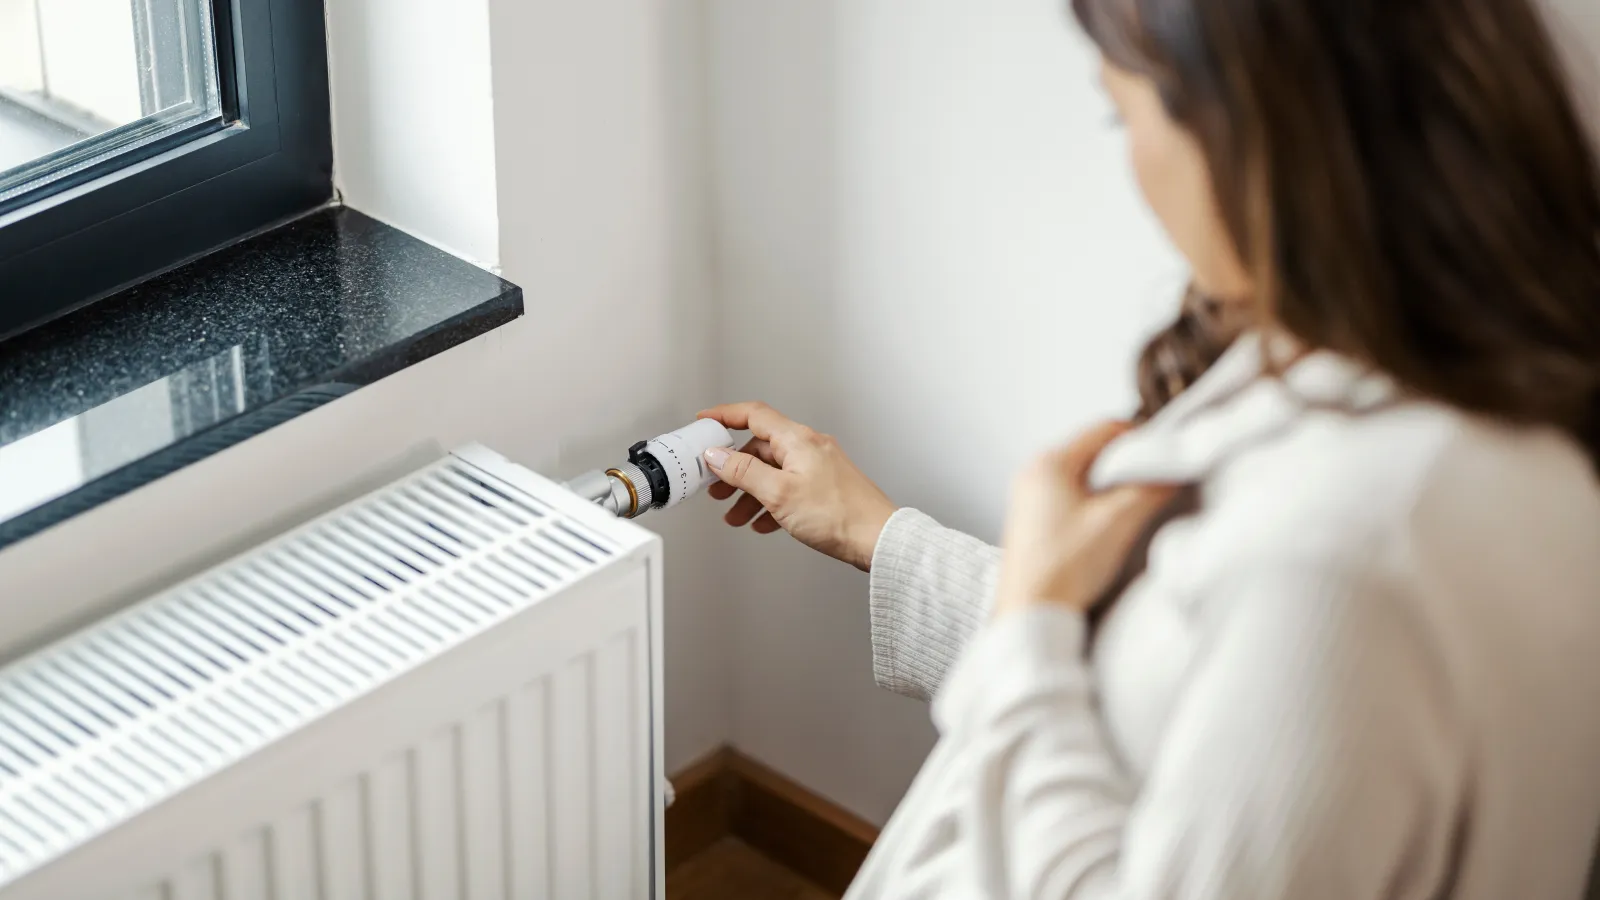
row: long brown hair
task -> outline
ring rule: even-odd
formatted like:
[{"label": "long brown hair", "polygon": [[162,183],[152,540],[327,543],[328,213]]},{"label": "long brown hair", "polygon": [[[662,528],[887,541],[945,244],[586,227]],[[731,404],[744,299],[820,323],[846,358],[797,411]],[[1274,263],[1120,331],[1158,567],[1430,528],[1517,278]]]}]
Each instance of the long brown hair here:
[{"label": "long brown hair", "polygon": [[1140,416],[1151,415],[1204,372],[1248,324],[1283,329],[1309,348],[1333,350],[1375,366],[1416,394],[1515,424],[1555,426],[1576,438],[1600,464],[1600,170],[1551,36],[1531,0],[1073,0],[1074,15],[1111,63],[1152,79],[1170,116],[1195,136],[1208,162],[1228,236],[1255,279],[1251,322],[1233,321],[1191,290],[1177,322],[1152,340],[1139,360]]}]

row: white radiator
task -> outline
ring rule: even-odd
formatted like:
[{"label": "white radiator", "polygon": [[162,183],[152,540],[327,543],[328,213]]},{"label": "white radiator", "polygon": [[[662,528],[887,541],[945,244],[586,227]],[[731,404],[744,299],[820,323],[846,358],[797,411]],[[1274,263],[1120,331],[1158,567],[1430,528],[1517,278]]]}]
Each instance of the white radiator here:
[{"label": "white radiator", "polygon": [[482,448],[470,448],[0,670],[0,900],[483,900],[487,898],[648,898],[662,895],[660,546],[657,538]]}]

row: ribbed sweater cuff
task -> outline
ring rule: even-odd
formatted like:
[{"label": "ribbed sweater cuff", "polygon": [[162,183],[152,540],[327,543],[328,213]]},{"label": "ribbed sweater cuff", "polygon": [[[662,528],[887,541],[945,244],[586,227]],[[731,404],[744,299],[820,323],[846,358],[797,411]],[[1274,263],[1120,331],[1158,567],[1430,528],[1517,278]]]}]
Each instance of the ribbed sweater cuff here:
[{"label": "ribbed sweater cuff", "polygon": [[982,622],[993,586],[991,567],[985,564],[993,550],[970,536],[940,526],[933,518],[910,508],[898,511],[884,528],[874,553],[870,583],[870,602],[875,678],[882,687],[910,696],[929,700],[969,638]]}]

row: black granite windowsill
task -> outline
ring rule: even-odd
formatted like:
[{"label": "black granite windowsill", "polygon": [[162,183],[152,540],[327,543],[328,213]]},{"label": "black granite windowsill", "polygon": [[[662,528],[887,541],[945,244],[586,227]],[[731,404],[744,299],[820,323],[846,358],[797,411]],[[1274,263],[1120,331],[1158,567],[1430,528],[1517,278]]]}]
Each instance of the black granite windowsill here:
[{"label": "black granite windowsill", "polygon": [[510,321],[523,313],[522,290],[500,278],[353,210],[338,207],[321,210],[162,275],[38,329],[0,343],[0,549]]}]

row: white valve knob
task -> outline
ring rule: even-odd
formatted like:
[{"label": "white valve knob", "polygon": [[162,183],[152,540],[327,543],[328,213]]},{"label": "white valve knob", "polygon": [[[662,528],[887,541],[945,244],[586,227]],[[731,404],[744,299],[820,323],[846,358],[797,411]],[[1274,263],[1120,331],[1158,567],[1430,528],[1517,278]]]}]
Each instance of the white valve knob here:
[{"label": "white valve knob", "polygon": [[660,508],[669,508],[697,493],[716,478],[705,462],[704,452],[714,447],[732,447],[735,442],[728,430],[718,422],[708,419],[701,419],[692,424],[646,442],[643,452],[654,458],[664,470],[669,488],[664,502],[660,503]]}]

